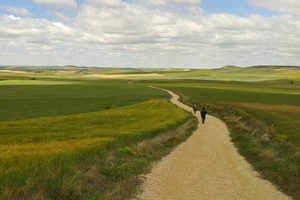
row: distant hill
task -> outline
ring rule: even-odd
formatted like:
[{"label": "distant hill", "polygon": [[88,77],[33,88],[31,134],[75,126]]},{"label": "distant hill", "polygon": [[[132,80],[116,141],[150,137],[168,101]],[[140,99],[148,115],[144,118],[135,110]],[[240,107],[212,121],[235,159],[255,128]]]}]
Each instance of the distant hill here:
[{"label": "distant hill", "polygon": [[227,65],[225,66],[220,68],[220,70],[231,70],[236,69],[240,69],[243,67],[240,67],[232,65]]},{"label": "distant hill", "polygon": [[289,69],[287,68],[296,69],[300,69],[300,68],[299,66],[295,66],[281,65],[259,65],[255,66],[250,66],[246,68],[251,68],[264,69],[262,68],[269,69],[269,68],[276,69]]},{"label": "distant hill", "polygon": [[218,71],[231,72],[235,72],[235,73],[239,72],[260,73],[268,73],[284,71],[300,71],[300,67],[298,66],[279,65],[261,65],[245,67],[240,67],[232,65],[227,65],[216,70]]}]

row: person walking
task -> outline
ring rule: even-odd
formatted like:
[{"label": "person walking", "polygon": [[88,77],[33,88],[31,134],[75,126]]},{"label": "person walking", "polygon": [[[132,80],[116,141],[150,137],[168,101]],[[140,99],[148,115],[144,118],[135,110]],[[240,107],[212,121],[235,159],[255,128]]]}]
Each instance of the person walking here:
[{"label": "person walking", "polygon": [[196,114],[197,108],[196,104],[194,104],[193,108],[194,114]]},{"label": "person walking", "polygon": [[206,123],[205,122],[205,120],[207,112],[204,107],[203,107],[200,113],[201,115],[202,120],[202,124]]}]

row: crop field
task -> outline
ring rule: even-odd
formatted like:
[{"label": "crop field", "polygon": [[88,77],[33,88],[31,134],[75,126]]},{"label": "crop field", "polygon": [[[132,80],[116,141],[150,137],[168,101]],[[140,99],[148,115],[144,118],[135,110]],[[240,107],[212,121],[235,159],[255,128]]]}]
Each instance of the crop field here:
[{"label": "crop field", "polygon": [[[32,80],[22,74],[17,74],[17,77],[6,74],[0,83],[0,166],[0,199],[107,199],[124,198],[125,194],[117,190],[125,181],[134,182],[136,178],[132,178],[148,169],[151,163],[160,157],[146,153],[138,152],[135,146],[145,140],[149,140],[171,129],[175,129],[184,123],[190,118],[188,113],[183,111],[167,101],[165,92],[147,87],[130,84],[127,80],[93,80],[87,79],[81,80],[76,77],[67,80],[56,77],[47,77],[43,74]],[[136,185],[132,183],[132,188]]]},{"label": "crop field", "polygon": [[[5,85],[2,85],[0,80],[0,110],[1,112],[0,121],[18,120],[31,118],[46,117],[50,117],[83,113],[115,108],[142,102],[152,99],[160,99],[165,98],[165,94],[161,91],[139,86],[128,84],[128,81],[114,81],[110,80],[100,81],[90,81],[48,80],[31,80],[32,84],[29,84],[28,80],[4,81]],[[7,82],[14,83],[9,85]]]},{"label": "crop field", "polygon": [[[300,71],[296,68],[269,67],[265,68],[240,68],[230,67],[217,70],[150,70],[128,69],[72,69],[58,70],[30,68],[25,71],[0,71],[0,186],[0,199],[73,199],[125,199],[131,196],[138,181],[135,177],[148,170],[151,163],[169,152],[164,148],[174,146],[185,139],[188,135],[179,139],[175,136],[167,141],[163,140],[162,145],[148,146],[144,141],[158,136],[167,131],[175,129],[187,122],[193,127],[195,123],[189,114],[170,104],[164,92],[147,87],[151,85],[171,90],[180,95],[182,101],[188,105],[197,104],[199,108],[203,106],[207,108],[209,114],[219,117],[227,124],[231,134],[232,141],[239,151],[264,178],[270,180],[281,190],[295,199],[300,198]],[[147,149],[146,153],[140,150],[141,146]]]},{"label": "crop field", "polygon": [[180,124],[188,117],[187,113],[180,110],[165,100],[150,100],[142,103],[111,110],[76,115],[15,121],[11,122],[0,122],[0,136],[1,140],[0,151],[1,164],[0,173],[1,197],[9,199],[25,197],[30,199],[27,193],[34,191],[49,192],[52,193],[44,195],[49,198],[61,197],[63,190],[72,190],[65,184],[70,184],[74,181],[80,181],[77,176],[81,169],[78,167],[86,162],[100,162],[94,157],[100,156],[110,148],[116,147],[123,148],[135,141],[140,141],[146,138],[150,138],[161,132]]}]

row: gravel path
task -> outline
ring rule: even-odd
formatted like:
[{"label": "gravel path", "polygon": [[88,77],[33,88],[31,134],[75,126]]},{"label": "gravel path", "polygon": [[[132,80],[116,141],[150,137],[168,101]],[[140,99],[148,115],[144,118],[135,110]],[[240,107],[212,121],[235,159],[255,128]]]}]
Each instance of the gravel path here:
[{"label": "gravel path", "polygon": [[[239,154],[230,141],[229,133],[225,124],[217,118],[208,115],[205,124],[199,123],[198,128],[188,140],[180,145],[170,154],[164,158],[152,168],[152,172],[146,175],[141,194],[135,199],[144,200],[207,200],[211,199],[234,200],[272,200],[291,199],[278,191],[270,182],[260,178],[258,173],[252,170],[250,165]],[[173,93],[168,91],[173,97],[171,102],[188,111],[192,111],[191,108],[177,101],[178,96]],[[196,115],[200,122],[200,115],[198,111]]]}]

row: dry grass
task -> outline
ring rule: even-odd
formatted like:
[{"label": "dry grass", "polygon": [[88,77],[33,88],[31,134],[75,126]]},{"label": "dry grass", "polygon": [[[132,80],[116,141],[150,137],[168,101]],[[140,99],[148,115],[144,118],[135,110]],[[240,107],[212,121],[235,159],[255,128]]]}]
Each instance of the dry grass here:
[{"label": "dry grass", "polygon": [[166,145],[167,144],[173,144],[177,142],[175,141],[181,140],[186,137],[186,134],[191,132],[191,129],[195,128],[195,121],[191,119],[187,123],[183,124],[180,128],[175,131],[170,131],[165,134],[161,135],[158,136],[152,139],[144,140],[138,144],[135,148],[135,150],[137,153],[138,154],[142,154],[149,153],[153,151],[155,151],[156,148],[160,148]]},{"label": "dry grass", "polygon": [[[300,107],[291,105],[271,105],[248,103],[234,103],[227,107],[222,109],[221,107],[215,110],[227,124],[231,133],[232,140],[237,147],[239,151],[265,179],[269,180],[279,187],[278,188],[295,199],[300,199],[300,191],[299,187],[300,183],[299,174],[300,155],[299,146],[300,136],[299,138]],[[243,109],[243,111],[238,109]]]},{"label": "dry grass", "polygon": [[[140,190],[139,185],[142,183],[144,174],[149,172],[152,166],[155,162],[163,157],[169,153],[174,148],[180,143],[186,140],[192,133],[195,129],[197,125],[197,118],[190,118],[186,122],[176,129],[165,132],[153,138],[144,140],[135,145],[132,149],[136,154],[127,154],[126,160],[122,161],[126,166],[126,163],[131,163],[131,165],[138,165],[138,173],[130,175],[129,177],[121,181],[115,188],[115,190],[111,190],[106,193],[104,198],[107,200],[121,200],[130,198]],[[118,167],[118,163],[120,158],[118,155],[109,155],[106,162],[112,169]]]}]

